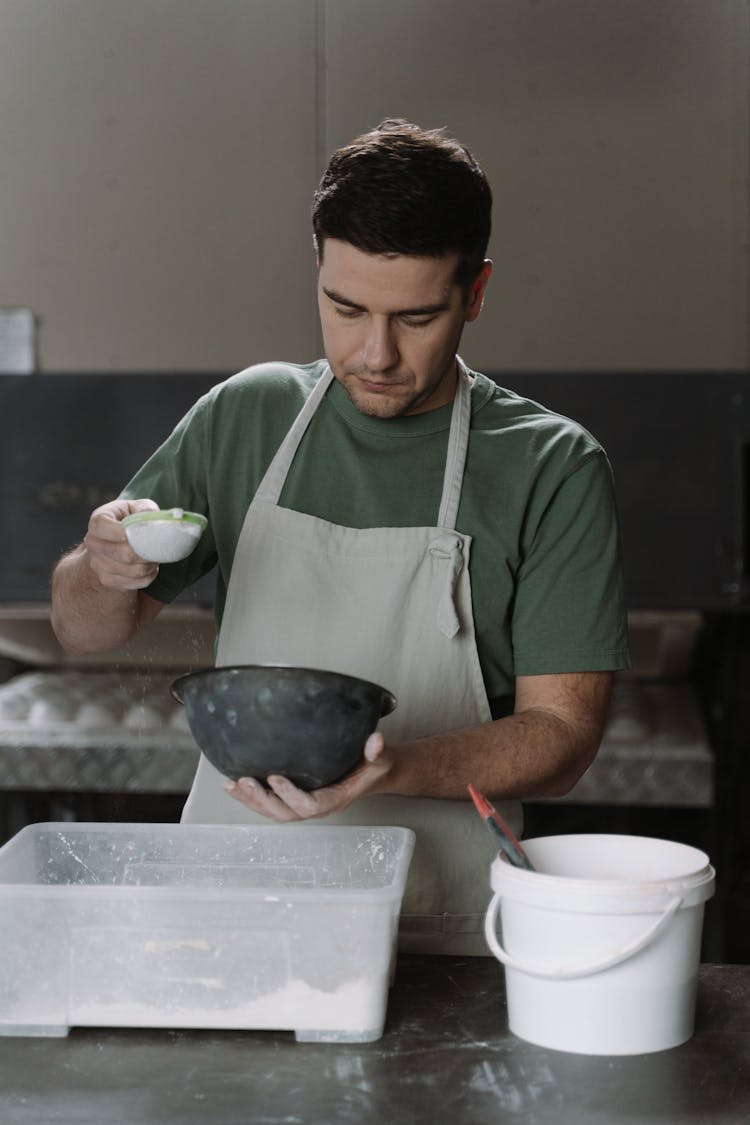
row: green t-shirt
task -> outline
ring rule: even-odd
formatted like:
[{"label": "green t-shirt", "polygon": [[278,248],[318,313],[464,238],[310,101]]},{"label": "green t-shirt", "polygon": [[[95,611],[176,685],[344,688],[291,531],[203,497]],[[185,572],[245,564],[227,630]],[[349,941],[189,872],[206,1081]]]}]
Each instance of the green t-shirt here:
[{"label": "green t-shirt", "polygon": [[[621,571],[619,533],[609,464],[601,447],[583,427],[472,372],[472,423],[456,530],[472,536],[470,575],[477,645],[486,688],[496,715],[511,711],[515,676],[628,668],[627,630]],[[268,363],[254,366],[217,385],[198,401],[123,491],[124,497],[149,497],[163,507],[178,506],[206,514],[209,525],[195,552],[181,563],[163,565],[147,593],[167,602],[218,564],[215,608],[219,627],[235,550],[247,509],[268,465],[327,363],[322,360],[306,365]],[[292,464],[280,498],[281,506],[349,527],[434,526],[438,520],[452,406],[392,420],[361,415],[335,380],[311,421]]]}]

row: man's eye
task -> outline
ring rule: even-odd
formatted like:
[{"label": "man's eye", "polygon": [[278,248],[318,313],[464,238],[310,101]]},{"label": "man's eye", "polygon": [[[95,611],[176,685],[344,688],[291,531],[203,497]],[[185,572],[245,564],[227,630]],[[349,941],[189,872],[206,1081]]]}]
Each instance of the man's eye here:
[{"label": "man's eye", "polygon": [[435,318],[431,314],[430,316],[420,317],[415,317],[405,316],[402,318],[402,322],[409,327],[420,327],[429,325]]},{"label": "man's eye", "polygon": [[341,317],[347,319],[354,319],[360,315],[360,311],[346,307],[334,306],[336,314]]}]

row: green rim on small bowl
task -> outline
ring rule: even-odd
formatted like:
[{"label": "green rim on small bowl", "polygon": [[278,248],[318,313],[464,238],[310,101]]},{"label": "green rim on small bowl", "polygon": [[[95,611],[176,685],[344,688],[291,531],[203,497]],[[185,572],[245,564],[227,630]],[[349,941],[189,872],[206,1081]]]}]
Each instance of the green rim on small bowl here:
[{"label": "green rim on small bowl", "polygon": [[186,511],[180,508],[175,508],[164,510],[148,510],[131,514],[122,520],[122,525],[125,527],[140,523],[155,521],[170,521],[196,524],[203,530],[207,524],[207,518],[199,513]]}]

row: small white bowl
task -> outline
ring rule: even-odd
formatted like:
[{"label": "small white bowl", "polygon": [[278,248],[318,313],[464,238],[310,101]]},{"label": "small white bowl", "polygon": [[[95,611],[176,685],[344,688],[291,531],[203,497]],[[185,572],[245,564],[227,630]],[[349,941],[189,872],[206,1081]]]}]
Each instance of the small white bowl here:
[{"label": "small white bowl", "polygon": [[208,523],[206,517],[198,513],[185,511],[179,507],[167,510],[149,510],[132,514],[123,519],[122,524],[131,547],[143,560],[160,564],[180,561],[188,556],[195,548]]}]

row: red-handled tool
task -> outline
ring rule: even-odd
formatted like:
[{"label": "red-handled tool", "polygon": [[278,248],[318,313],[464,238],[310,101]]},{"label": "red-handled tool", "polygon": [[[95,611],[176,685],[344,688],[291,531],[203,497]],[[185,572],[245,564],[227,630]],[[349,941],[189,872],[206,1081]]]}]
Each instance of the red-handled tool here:
[{"label": "red-handled tool", "polygon": [[529,870],[535,870],[526,853],[501,816],[488,800],[469,783],[468,789],[478,813],[484,820],[488,828],[496,838],[505,854],[513,865]]}]

